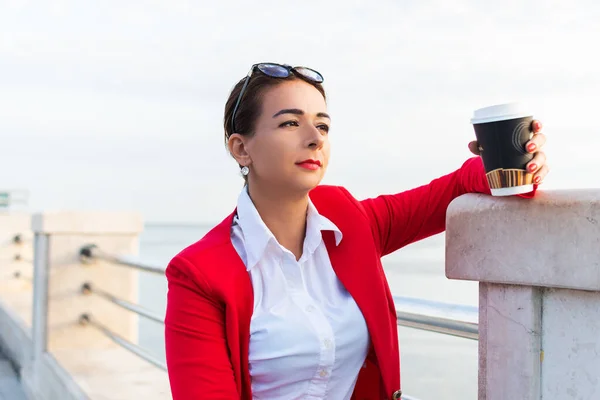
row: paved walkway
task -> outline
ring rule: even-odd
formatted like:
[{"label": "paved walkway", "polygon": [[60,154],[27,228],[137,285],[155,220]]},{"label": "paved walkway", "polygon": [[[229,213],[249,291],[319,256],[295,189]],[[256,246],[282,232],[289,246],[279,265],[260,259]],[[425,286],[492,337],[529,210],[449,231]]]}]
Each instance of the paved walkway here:
[{"label": "paved walkway", "polygon": [[7,361],[0,352],[0,400],[26,400],[26,397],[21,387],[21,385],[17,375],[8,360]]}]

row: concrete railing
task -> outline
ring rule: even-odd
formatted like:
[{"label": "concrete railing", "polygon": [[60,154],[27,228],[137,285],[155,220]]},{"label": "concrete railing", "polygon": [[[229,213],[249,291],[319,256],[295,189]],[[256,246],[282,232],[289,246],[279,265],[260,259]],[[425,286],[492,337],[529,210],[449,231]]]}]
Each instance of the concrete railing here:
[{"label": "concrete railing", "polygon": [[479,320],[479,400],[517,399],[522,400],[600,398],[600,250],[600,190],[539,192],[534,199],[498,198],[481,195],[467,195],[455,200],[449,207],[447,218],[446,274],[449,279],[480,281]]}]

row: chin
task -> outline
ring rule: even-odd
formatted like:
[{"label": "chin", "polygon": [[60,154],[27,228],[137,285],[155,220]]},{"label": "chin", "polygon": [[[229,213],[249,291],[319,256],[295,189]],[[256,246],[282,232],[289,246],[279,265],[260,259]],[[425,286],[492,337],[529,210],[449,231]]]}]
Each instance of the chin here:
[{"label": "chin", "polygon": [[307,193],[314,189],[320,184],[322,180],[322,176],[315,176],[309,177],[304,177],[301,179],[297,179],[293,185],[296,191],[302,191]]}]

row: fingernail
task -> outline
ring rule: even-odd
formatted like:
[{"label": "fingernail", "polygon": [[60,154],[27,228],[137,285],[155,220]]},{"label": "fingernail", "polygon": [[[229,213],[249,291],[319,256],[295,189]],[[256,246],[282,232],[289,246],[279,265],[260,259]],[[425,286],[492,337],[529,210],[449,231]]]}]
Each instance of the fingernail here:
[{"label": "fingernail", "polygon": [[537,147],[535,143],[529,143],[531,144],[527,145],[527,151],[531,153],[532,152],[537,148],[535,147]]},{"label": "fingernail", "polygon": [[532,172],[536,170],[537,169],[537,165],[534,163],[533,163],[529,165],[528,168],[530,172]]},{"label": "fingernail", "polygon": [[539,121],[535,121],[534,126],[534,131],[536,131],[536,132],[540,130],[541,130],[542,126],[541,122]]},{"label": "fingernail", "polygon": [[536,176],[534,179],[534,183],[538,184],[539,183],[541,182],[541,178],[540,176]]}]

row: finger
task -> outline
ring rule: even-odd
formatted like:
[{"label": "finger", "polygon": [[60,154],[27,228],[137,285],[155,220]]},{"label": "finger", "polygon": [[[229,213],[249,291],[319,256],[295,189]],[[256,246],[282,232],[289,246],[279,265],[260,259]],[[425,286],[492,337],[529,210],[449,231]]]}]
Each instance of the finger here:
[{"label": "finger", "polygon": [[531,131],[535,134],[539,133],[542,129],[542,125],[541,121],[537,120],[533,120],[531,123],[530,128]]},{"label": "finger", "polygon": [[544,146],[546,142],[546,138],[545,134],[541,133],[539,133],[534,135],[532,139],[526,143],[526,148],[529,153],[534,153],[536,152]]},{"label": "finger", "polygon": [[533,173],[537,173],[538,169],[539,170],[545,165],[546,159],[545,153],[542,151],[536,153],[532,160],[528,163],[526,167],[528,172]]},{"label": "finger", "polygon": [[543,183],[544,180],[547,175],[550,171],[548,164],[544,164],[533,177],[533,181],[535,184],[539,184]]},{"label": "finger", "polygon": [[468,146],[470,151],[475,155],[480,155],[480,149],[477,141],[471,141]]}]

